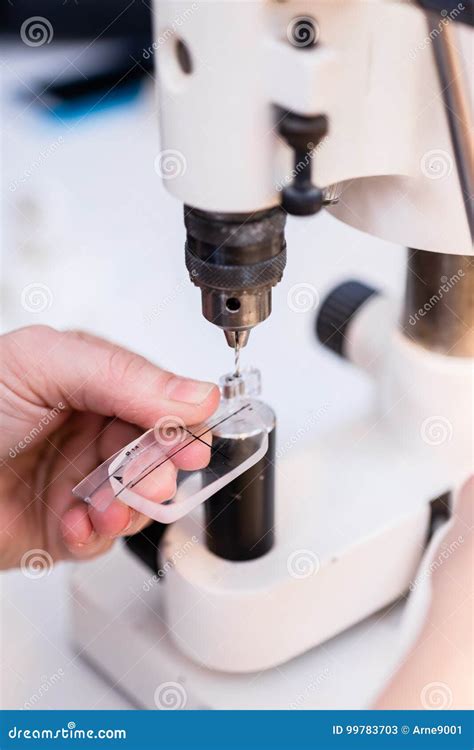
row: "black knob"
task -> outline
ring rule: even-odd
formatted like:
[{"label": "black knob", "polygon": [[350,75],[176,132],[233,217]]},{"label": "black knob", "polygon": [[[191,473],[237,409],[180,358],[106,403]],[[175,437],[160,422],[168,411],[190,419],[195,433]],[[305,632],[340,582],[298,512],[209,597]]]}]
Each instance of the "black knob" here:
[{"label": "black knob", "polygon": [[345,344],[348,325],[355,314],[368,299],[379,292],[375,289],[355,280],[350,280],[333,289],[326,298],[319,309],[316,321],[316,333],[320,342],[325,346],[341,356],[345,357]]},{"label": "black knob", "polygon": [[283,189],[282,201],[281,205],[288,214],[299,216],[306,216],[315,214],[319,211],[323,204],[323,191],[313,185],[310,180],[295,180],[294,183],[288,186]]}]

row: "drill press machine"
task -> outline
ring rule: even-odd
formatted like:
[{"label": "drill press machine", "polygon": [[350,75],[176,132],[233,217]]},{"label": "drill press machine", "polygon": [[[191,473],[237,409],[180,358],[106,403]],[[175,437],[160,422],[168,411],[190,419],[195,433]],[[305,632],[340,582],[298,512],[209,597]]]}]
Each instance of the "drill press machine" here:
[{"label": "drill press machine", "polygon": [[[109,566],[75,573],[74,639],[96,665],[141,705],[155,707],[157,683],[183,685],[187,707],[289,707],[275,667],[285,664],[294,676],[322,665],[317,646],[396,600],[409,589],[437,514],[450,514],[450,494],[471,471],[474,274],[472,259],[472,153],[469,147],[469,113],[460,51],[471,19],[458,4],[438,17],[427,2],[335,0],[197,0],[191,5],[173,0],[156,0],[154,48],[158,81],[163,174],[167,189],[184,204],[187,267],[192,281],[201,289],[203,317],[223,329],[228,344],[238,350],[248,344],[250,330],[270,316],[272,287],[281,279],[286,263],[285,223],[288,216],[307,216],[325,208],[340,220],[363,231],[409,247],[406,293],[401,307],[359,281],[350,281],[333,290],[320,307],[315,329],[321,342],[374,377],[374,407],[364,416],[317,437],[310,446],[277,462],[277,494],[245,503],[260,477],[256,472],[228,495],[215,530],[222,542],[238,533],[243,544],[210,544],[201,509],[165,528],[156,524],[128,543],[154,571],[153,576],[124,548],[113,553]],[[130,616],[114,617],[114,611],[126,612],[133,587],[141,592]],[[249,674],[265,674],[265,687],[249,689]],[[118,592],[116,581],[123,575],[131,585]],[[322,705],[316,691],[307,706]],[[271,543],[255,545],[264,533]]]}]

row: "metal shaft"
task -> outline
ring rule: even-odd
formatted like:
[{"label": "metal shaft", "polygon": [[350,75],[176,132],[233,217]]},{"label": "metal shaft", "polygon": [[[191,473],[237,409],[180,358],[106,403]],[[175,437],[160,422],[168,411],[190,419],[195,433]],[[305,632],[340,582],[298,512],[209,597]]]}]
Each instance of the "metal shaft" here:
[{"label": "metal shaft", "polygon": [[474,257],[468,256],[446,254],[410,249],[408,255],[405,301],[402,322],[403,332],[412,340],[428,349],[450,356],[467,357],[474,357]]},{"label": "metal shaft", "polygon": [[[456,29],[454,24],[446,23],[443,27],[441,33],[433,34],[433,50],[444,102],[446,115],[449,127],[468,222],[472,239],[474,236],[474,214],[472,204],[474,193],[474,154],[472,137],[473,126],[468,95],[468,88],[463,71],[460,55],[456,41]],[[439,15],[435,13],[428,13],[428,23],[430,32],[439,26]]]}]

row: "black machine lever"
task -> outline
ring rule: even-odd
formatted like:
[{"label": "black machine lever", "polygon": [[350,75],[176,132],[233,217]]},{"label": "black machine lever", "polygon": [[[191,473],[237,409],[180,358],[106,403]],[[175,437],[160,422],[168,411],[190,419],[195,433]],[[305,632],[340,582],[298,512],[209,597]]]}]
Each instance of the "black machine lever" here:
[{"label": "black machine lever", "polygon": [[312,164],[315,150],[328,132],[328,119],[325,115],[309,116],[300,115],[293,112],[279,110],[279,133],[294,151],[294,168],[292,173],[293,181],[282,189],[282,198],[281,205],[289,214],[303,216],[317,213],[324,204],[324,193],[312,183]]}]

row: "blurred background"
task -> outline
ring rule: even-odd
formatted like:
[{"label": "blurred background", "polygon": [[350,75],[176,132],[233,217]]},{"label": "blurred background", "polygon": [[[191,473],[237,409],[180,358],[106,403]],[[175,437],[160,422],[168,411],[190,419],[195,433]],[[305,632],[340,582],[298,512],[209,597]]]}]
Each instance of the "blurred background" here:
[{"label": "blurred background", "polygon": [[[225,346],[222,333],[200,315],[200,292],[190,283],[184,264],[182,206],[167,194],[154,166],[160,150],[153,76],[153,55],[149,55],[152,10],[143,0],[58,0],[26,1],[3,2],[0,17],[2,31],[1,76],[2,175],[1,276],[2,332],[26,325],[47,324],[62,329],[81,327],[138,351],[163,366],[193,377],[214,380],[233,367],[233,351]],[[351,394],[351,411],[362,411],[370,396],[370,386],[364,376],[317,345],[313,328],[317,307],[328,289],[353,276],[399,295],[403,284],[404,249],[357,232],[324,213],[309,219],[288,218],[288,265],[282,282],[274,291],[274,309],[271,318],[253,332],[248,349],[243,353],[243,365],[255,364],[262,370],[265,399],[275,408],[279,421],[279,440],[284,444],[310,413],[320,410],[317,431],[348,417],[347,393]],[[130,708],[126,699],[114,690],[76,654],[68,636],[69,566],[65,564],[36,581],[17,571],[1,576],[2,708],[70,708]],[[294,305],[294,287],[305,291],[305,303]],[[370,673],[370,651],[360,655]]]}]

